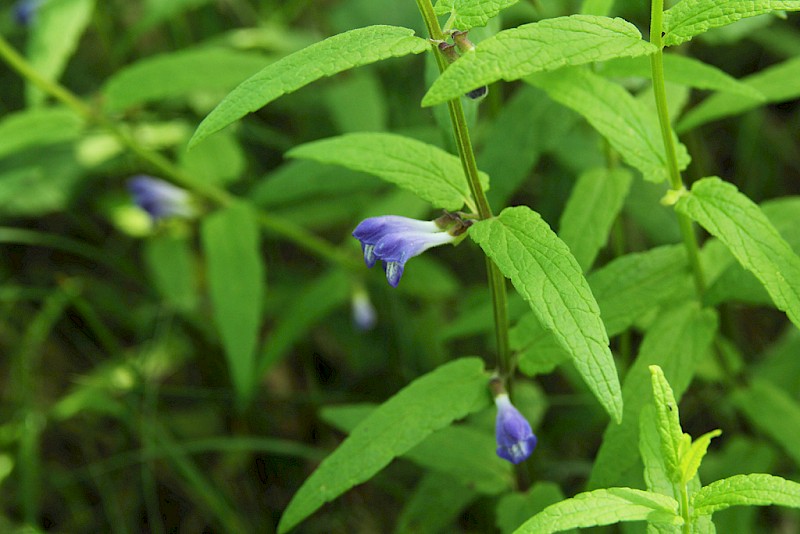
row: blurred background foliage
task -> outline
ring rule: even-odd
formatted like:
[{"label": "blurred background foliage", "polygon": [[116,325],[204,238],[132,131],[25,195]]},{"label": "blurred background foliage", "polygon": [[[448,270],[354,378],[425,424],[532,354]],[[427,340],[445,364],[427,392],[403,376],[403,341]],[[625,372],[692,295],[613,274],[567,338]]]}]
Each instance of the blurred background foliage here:
[{"label": "blurred background foliage", "polygon": [[[315,464],[336,446],[358,413],[330,406],[381,402],[415,377],[456,356],[492,351],[491,311],[481,253],[471,244],[415,259],[397,291],[387,287],[381,273],[336,265],[267,230],[259,245],[267,280],[258,339],[262,375],[248,404],[239,403],[215,324],[197,220],[169,220],[155,226],[129,199],[124,183],[132,175],[156,172],[99,122],[86,121],[0,64],[0,532],[271,532],[286,504]],[[354,131],[393,131],[452,149],[445,116],[418,106],[433,69],[422,56],[395,59],[326,79],[279,100],[188,152],[184,149],[197,124],[229,90],[270,62],[335,33],[372,24],[392,24],[424,31],[414,2],[361,0],[46,0],[27,26],[14,22],[12,2],[3,0],[0,33],[42,73],[58,81],[120,127],[142,147],[165,156],[200,183],[223,188],[267,212],[325,238],[358,264],[358,247],[348,234],[362,217],[390,213],[424,218],[433,215],[424,203],[365,174],[282,157],[289,148],[316,139]],[[714,444],[700,474],[712,480],[738,472],[763,471],[798,478],[797,434],[776,435],[765,418],[800,429],[797,406],[800,377],[800,333],[733,272],[717,290],[730,370],[704,365],[681,406],[685,428],[695,436],[718,426],[727,433]],[[493,205],[530,204],[556,229],[573,183],[583,170],[606,163],[606,146],[584,121],[531,86],[497,83],[477,112],[470,109],[480,166],[494,178],[489,195]],[[417,455],[398,460],[368,484],[354,489],[303,524],[302,532],[485,532],[515,524],[502,503],[495,518],[496,495],[511,482],[485,488],[455,484]],[[693,156],[687,180],[717,173],[758,202],[800,193],[800,75],[766,104],[681,131]],[[607,420],[569,365],[519,385],[520,405],[536,428],[540,444],[528,469],[530,481],[546,481],[524,497],[541,504],[583,490]],[[769,16],[750,19],[707,34],[679,49],[741,79],[800,56],[798,19]],[[609,245],[594,264],[600,266],[619,254],[680,241],[674,216],[657,203],[665,188],[636,179]],[[747,509],[720,513],[718,532],[798,532],[800,519],[790,511]],[[524,22],[580,12],[581,1],[521,1],[488,28],[472,32],[473,41]],[[737,394],[736,376],[760,376],[769,394],[789,398],[785,414],[764,413]],[[378,312],[378,325],[366,333],[353,326],[350,297],[365,285]],[[618,0],[612,12],[646,29],[650,8],[644,1]],[[611,339],[623,373],[641,338],[634,330]],[[676,109],[695,109],[709,94],[671,86]],[[784,235],[797,247],[797,228],[789,220]],[[492,412],[476,416],[491,437]],[[518,319],[527,307],[512,299],[511,318]],[[622,82],[635,92],[647,82],[632,77]],[[213,202],[198,200],[203,214],[213,210]]]}]

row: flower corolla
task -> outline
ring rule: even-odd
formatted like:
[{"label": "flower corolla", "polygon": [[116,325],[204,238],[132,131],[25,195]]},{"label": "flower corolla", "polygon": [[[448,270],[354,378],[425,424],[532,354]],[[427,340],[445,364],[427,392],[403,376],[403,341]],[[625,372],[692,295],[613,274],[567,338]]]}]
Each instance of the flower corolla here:
[{"label": "flower corolla", "polygon": [[537,439],[533,433],[530,424],[511,402],[506,393],[501,393],[495,397],[495,403],[497,407],[496,430],[497,451],[498,456],[511,462],[517,464],[528,458],[536,447]]},{"label": "flower corolla", "polygon": [[191,217],[194,213],[189,192],[160,179],[145,175],[139,175],[129,179],[128,188],[135,203],[142,209],[148,213],[153,222],[170,217]]}]

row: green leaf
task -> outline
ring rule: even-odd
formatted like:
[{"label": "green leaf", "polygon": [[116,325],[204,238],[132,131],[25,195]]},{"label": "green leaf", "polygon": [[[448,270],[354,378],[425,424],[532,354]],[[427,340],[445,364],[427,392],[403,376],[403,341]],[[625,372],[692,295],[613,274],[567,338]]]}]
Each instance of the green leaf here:
[{"label": "green leaf", "polygon": [[800,449],[797,445],[797,440],[800,433],[800,404],[788,393],[771,383],[764,380],[754,380],[747,388],[736,392],[733,398],[738,409],[743,413],[750,423],[770,437],[779,444],[796,465],[800,466]]},{"label": "green leaf", "polygon": [[690,194],[683,196],[676,205],[677,210],[693,219],[725,244],[741,265],[754,274],[761,282],[772,298],[777,308],[785,312],[793,323],[800,328],[800,259],[772,225],[757,205],[737,190],[734,185],[713,177],[702,179],[694,183]]},{"label": "green leaf", "polygon": [[606,243],[610,230],[622,207],[632,179],[631,173],[624,169],[596,168],[583,173],[574,186],[561,217],[559,225],[559,237],[567,244],[584,271],[590,268],[600,250]]},{"label": "green leaf", "polygon": [[691,381],[698,362],[707,356],[717,328],[717,319],[714,310],[700,308],[695,302],[687,302],[677,307],[667,309],[657,317],[643,339],[637,358],[626,375],[622,389],[625,411],[621,425],[608,425],[590,477],[589,487],[621,485],[634,485],[641,482],[641,464],[637,452],[640,412],[645,405],[652,402],[652,379],[649,369],[651,365],[659,365],[672,385],[675,397],[679,401]]},{"label": "green leaf", "polygon": [[451,14],[449,21],[450,26],[455,29],[462,30],[468,30],[475,27],[482,27],[486,25],[490,19],[496,16],[504,9],[517,3],[520,0],[440,0],[436,3],[435,10],[436,15],[442,15]]},{"label": "green leaf", "polygon": [[[702,90],[712,90],[745,97],[763,103],[765,99],[761,92],[747,84],[731,76],[717,67],[710,65],[692,57],[673,54],[663,54],[664,74],[667,81]],[[632,76],[650,79],[653,75],[649,57],[637,57],[635,58],[625,58],[609,61],[600,66],[598,73],[608,77],[620,78]]]},{"label": "green leaf", "polygon": [[800,1],[794,0],[783,1],[774,0],[683,0],[670,9],[664,12],[663,26],[664,30],[663,42],[665,46],[674,46],[690,40],[695,36],[711,29],[727,25],[743,18],[756,16],[780,10],[789,11],[795,11],[800,10]]},{"label": "green leaf", "polygon": [[0,158],[33,146],[70,141],[78,137],[81,132],[83,123],[82,119],[70,109],[59,107],[52,107],[48,108],[35,108],[17,112],[5,114],[0,123],[0,137],[3,141],[0,145]]},{"label": "green leaf", "polygon": [[281,96],[292,92],[316,80],[353,68],[389,58],[421,53],[429,49],[431,45],[425,40],[414,36],[414,30],[390,26],[370,26],[338,34],[285,57],[261,70],[238,86],[222,100],[201,123],[189,143],[190,148],[205,138],[251,112],[255,111]]},{"label": "green leaf", "polygon": [[180,154],[181,166],[199,182],[218,185],[224,185],[238,180],[244,172],[246,167],[246,158],[241,146],[232,131],[227,131],[203,142],[201,150],[182,150]]},{"label": "green leaf", "polygon": [[540,72],[620,57],[647,55],[655,52],[655,47],[643,40],[636,27],[622,19],[583,15],[552,18],[502,31],[478,44],[474,51],[467,53],[449,67],[436,81],[422,100],[422,106],[432,106],[454,98],[476,88],[499,80],[512,81]]},{"label": "green leaf", "polygon": [[254,211],[246,204],[240,203],[221,210],[204,219],[201,230],[202,241],[207,263],[207,274],[214,321],[219,332],[227,360],[228,367],[240,407],[244,407],[252,396],[257,378],[255,371],[255,352],[261,320],[262,302],[265,293],[264,266],[260,257],[260,243],[259,228]]},{"label": "green leaf", "polygon": [[705,434],[693,441],[688,451],[685,451],[680,460],[681,483],[686,484],[694,478],[705,455],[712,439],[722,434],[721,430],[714,430]]},{"label": "green leaf", "polygon": [[615,0],[584,0],[582,4],[581,13],[591,15],[607,16],[611,13]]},{"label": "green leaf", "polygon": [[677,401],[669,384],[661,368],[657,365],[650,365],[649,369],[651,374],[653,396],[655,403],[659,434],[661,439],[662,455],[668,475],[673,482],[680,483],[681,479],[680,463],[683,444],[686,437],[683,433],[681,428]]},{"label": "green leaf", "polygon": [[704,487],[694,495],[692,505],[695,515],[709,515],[732,506],[759,506],[778,505],[796,508],[800,508],[800,483],[786,480],[780,477],[766,474],[748,474],[735,476],[714,482]]},{"label": "green leaf", "polygon": [[665,467],[655,405],[650,403],[641,408],[639,420],[639,450],[644,466],[644,478],[647,490],[676,498],[679,497]]},{"label": "green leaf", "polygon": [[352,487],[368,480],[398,456],[407,452],[435,431],[448,425],[453,421],[488,405],[487,385],[488,379],[481,360],[477,358],[465,358],[450,362],[411,383],[371,413],[330,456],[326,458],[295,494],[285,511],[278,527],[279,534],[289,531],[325,503],[337,497]]},{"label": "green leaf", "polygon": [[[645,180],[660,182],[667,180],[666,160],[663,143],[655,111],[633,96],[621,86],[602,77],[583,69],[566,69],[556,72],[539,74],[526,80],[545,90],[552,99],[581,114],[611,145],[627,163],[641,171]],[[675,138],[679,167],[684,170],[690,161],[687,149]]]},{"label": "green leaf", "polygon": [[[44,2],[37,10],[35,23],[31,25],[31,33],[28,45],[28,59],[33,69],[45,78],[52,81],[58,80],[65,69],[70,58],[77,48],[79,40],[90,22],[95,6],[95,0],[61,0]],[[43,104],[45,96],[43,92],[30,83],[26,88],[26,96],[28,104],[35,106]]]},{"label": "green leaf", "polygon": [[511,533],[524,523],[533,514],[537,514],[548,506],[556,503],[564,499],[563,493],[557,484],[550,482],[538,482],[526,493],[512,492],[508,493],[499,500],[496,510],[496,524],[503,534]]},{"label": "green leaf", "polygon": [[740,81],[758,92],[764,97],[759,99],[743,95],[727,94],[714,94],[686,113],[678,123],[677,128],[678,132],[684,132],[718,119],[735,115],[758,107],[765,104],[784,102],[800,97],[800,57],[796,57],[764,69]]},{"label": "green leaf", "polygon": [[566,245],[552,231],[540,216],[526,207],[507,208],[497,217],[475,223],[469,230],[470,237],[481,246],[486,254],[512,282],[520,294],[529,304],[543,326],[554,334],[559,342],[570,354],[576,367],[592,391],[614,420],[619,422],[622,416],[622,398],[617,373],[597,304],[577,262]]},{"label": "green leaf", "polygon": [[197,93],[229,91],[270,62],[269,58],[257,53],[237,51],[221,48],[207,48],[196,50],[184,50],[142,59],[118,71],[106,80],[102,90],[104,107],[109,112],[113,113],[123,111],[131,107],[162,100],[178,98]]},{"label": "green leaf", "polygon": [[671,497],[630,488],[608,488],[583,493],[550,506],[524,523],[514,534],[546,534],[572,528],[578,528],[612,524],[625,521],[643,521],[681,525],[682,520],[678,513],[678,502]]},{"label": "green leaf", "polygon": [[[435,146],[400,135],[387,133],[353,133],[301,145],[289,151],[287,156],[343,166],[353,170],[370,173],[410,191],[437,207],[453,211],[461,209],[465,204],[474,211],[475,207],[460,159]],[[480,173],[483,188],[488,188],[489,178],[485,173]]]},{"label": "green leaf", "polygon": [[397,520],[395,532],[399,534],[407,533],[422,534],[438,534],[452,530],[464,507],[476,498],[477,494],[471,489],[465,486],[453,477],[441,472],[429,472],[424,476],[406,502]]},{"label": "green leaf", "polygon": [[156,234],[145,243],[144,256],[153,280],[154,284],[166,302],[177,310],[187,312],[195,310],[197,302],[197,280],[195,260],[189,241],[186,236],[166,234]]}]

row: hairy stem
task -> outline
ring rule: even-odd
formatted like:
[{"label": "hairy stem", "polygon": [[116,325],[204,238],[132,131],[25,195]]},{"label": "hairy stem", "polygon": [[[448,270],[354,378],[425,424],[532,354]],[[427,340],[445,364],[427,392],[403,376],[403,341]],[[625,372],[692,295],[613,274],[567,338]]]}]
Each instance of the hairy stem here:
[{"label": "hairy stem", "polygon": [[[651,64],[653,87],[656,105],[667,162],[667,167],[671,189],[676,192],[684,191],[684,187],[680,172],[672,127],[670,121],[667,103],[665,84],[663,60],[663,43],[662,39],[663,25],[663,0],[653,0],[651,6],[651,17],[650,42],[657,46],[658,50],[651,57]],[[691,221],[686,215],[677,213],[680,230],[687,252],[697,294],[700,298],[705,290],[705,277],[699,259],[699,249],[696,236]]]},{"label": "hairy stem", "polygon": [[[160,154],[144,146],[125,128],[109,119],[99,111],[84,103],[80,98],[63,86],[44,77],[0,35],[0,58],[25,79],[36,86],[44,92],[71,109],[89,123],[98,125],[111,133],[126,149],[148,165],[163,178],[167,179],[220,206],[225,206],[239,200],[225,190],[197,180]],[[357,268],[361,266],[356,258],[306,230],[302,227],[268,213],[259,212],[259,222],[264,230],[293,242],[308,251],[331,262],[350,268]]]},{"label": "hairy stem", "polygon": [[[448,108],[458,151],[476,208],[480,219],[487,219],[493,216],[487,197],[481,185],[476,161],[470,138],[469,131],[460,98],[448,101]],[[508,330],[509,326],[506,282],[505,278],[496,265],[487,257],[486,261],[489,286],[492,295],[499,370],[501,376],[506,380],[513,372],[509,344]],[[430,0],[416,0],[431,39],[442,41],[445,37],[435,14]],[[440,73],[447,68],[447,61],[436,48],[434,52]]]}]

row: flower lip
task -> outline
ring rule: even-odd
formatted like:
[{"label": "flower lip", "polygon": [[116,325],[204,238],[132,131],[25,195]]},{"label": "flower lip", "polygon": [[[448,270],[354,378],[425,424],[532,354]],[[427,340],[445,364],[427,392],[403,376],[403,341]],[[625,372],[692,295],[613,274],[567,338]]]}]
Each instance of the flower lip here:
[{"label": "flower lip", "polygon": [[524,417],[511,403],[507,393],[501,393],[495,397],[495,403],[498,409],[496,423],[497,455],[515,464],[520,463],[529,457],[537,445],[537,438],[533,433],[530,425]]}]

